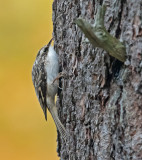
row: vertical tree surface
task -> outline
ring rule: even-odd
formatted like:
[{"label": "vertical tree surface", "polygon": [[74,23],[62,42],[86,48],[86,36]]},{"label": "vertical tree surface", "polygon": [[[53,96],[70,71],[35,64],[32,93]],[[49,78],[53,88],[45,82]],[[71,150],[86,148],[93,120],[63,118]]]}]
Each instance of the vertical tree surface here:
[{"label": "vertical tree surface", "polygon": [[[142,0],[58,0],[54,0],[53,5],[53,35],[55,42],[55,49],[59,55],[62,71],[66,71],[66,76],[61,79],[62,88],[58,98],[57,104],[59,116],[69,135],[69,137],[66,142],[58,135],[58,153],[62,160],[141,160],[142,158]],[[123,63],[110,56],[109,54],[102,49],[93,47],[90,43],[85,43],[85,36],[74,22],[76,18],[81,17],[93,25],[98,6],[106,3],[107,7],[104,22],[106,28],[109,33],[124,43],[126,48],[127,60]]]}]

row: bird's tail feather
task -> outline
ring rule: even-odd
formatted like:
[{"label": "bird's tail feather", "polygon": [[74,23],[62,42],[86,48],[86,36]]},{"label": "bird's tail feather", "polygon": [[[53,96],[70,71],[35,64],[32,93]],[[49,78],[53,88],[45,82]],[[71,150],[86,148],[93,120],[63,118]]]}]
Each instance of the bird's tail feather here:
[{"label": "bird's tail feather", "polygon": [[63,125],[59,119],[58,116],[56,106],[55,106],[53,107],[52,107],[50,111],[55,123],[58,130],[64,140],[66,141],[67,137],[67,133]]}]

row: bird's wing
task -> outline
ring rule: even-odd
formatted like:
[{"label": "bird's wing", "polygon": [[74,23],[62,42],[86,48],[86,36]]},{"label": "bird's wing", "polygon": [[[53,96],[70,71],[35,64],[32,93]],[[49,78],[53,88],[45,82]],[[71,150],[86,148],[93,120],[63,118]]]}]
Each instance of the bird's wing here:
[{"label": "bird's wing", "polygon": [[[47,105],[46,100],[47,86],[46,77],[46,73],[45,73],[43,68],[44,66],[44,64],[41,64],[39,67],[39,64],[37,68],[36,62],[33,67],[32,74],[34,85],[36,93],[37,96],[40,104],[45,116],[46,121],[47,119]],[[37,79],[34,79],[35,78]]]}]

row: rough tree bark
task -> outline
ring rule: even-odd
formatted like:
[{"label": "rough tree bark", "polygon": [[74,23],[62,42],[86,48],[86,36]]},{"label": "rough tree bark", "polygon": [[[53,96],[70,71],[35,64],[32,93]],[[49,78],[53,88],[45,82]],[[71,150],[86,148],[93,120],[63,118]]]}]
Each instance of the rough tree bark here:
[{"label": "rough tree bark", "polygon": [[[53,34],[55,45],[55,49],[59,55],[62,71],[66,71],[67,75],[61,79],[62,86],[62,90],[59,94],[57,105],[60,118],[69,134],[69,137],[65,143],[58,135],[58,148],[57,150],[62,160],[127,160],[142,160],[142,0],[54,0],[53,5]],[[124,64],[112,57],[102,49],[98,48],[94,48],[91,44],[84,43],[85,39],[85,36],[74,22],[76,18],[81,17],[93,25],[98,6],[106,3],[107,6],[104,23],[107,30],[112,35],[118,39],[123,41],[126,47],[127,58]]]}]

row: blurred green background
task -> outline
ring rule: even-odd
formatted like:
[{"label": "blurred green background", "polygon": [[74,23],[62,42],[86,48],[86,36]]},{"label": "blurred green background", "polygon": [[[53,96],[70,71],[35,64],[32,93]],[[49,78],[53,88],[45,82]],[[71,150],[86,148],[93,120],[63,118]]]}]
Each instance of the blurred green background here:
[{"label": "blurred green background", "polygon": [[41,108],[38,102],[34,89],[32,82],[31,75],[32,66],[38,51],[41,47],[48,43],[52,36],[52,4],[53,0],[8,0],[1,0],[0,5],[0,160],[39,160],[43,159],[50,160],[58,160],[56,149],[56,129],[53,120],[48,112],[48,121],[46,122]]}]

